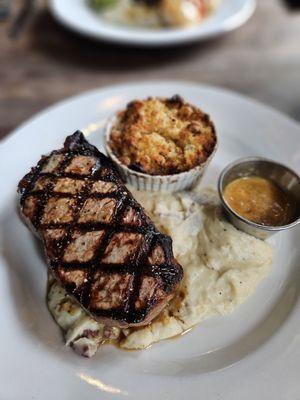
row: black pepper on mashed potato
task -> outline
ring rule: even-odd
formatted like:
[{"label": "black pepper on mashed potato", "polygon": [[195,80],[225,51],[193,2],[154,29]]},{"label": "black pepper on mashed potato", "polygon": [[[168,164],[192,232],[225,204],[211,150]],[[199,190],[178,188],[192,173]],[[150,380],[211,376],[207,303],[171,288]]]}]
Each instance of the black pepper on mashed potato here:
[{"label": "black pepper on mashed potato", "polygon": [[119,114],[110,134],[108,145],[118,159],[125,165],[131,169],[151,175],[170,175],[187,171],[204,163],[213,152],[216,145],[216,135],[214,126],[209,116],[198,108],[186,102],[180,96],[174,96],[170,98],[149,98],[145,100],[136,100],[128,104],[127,108]]}]

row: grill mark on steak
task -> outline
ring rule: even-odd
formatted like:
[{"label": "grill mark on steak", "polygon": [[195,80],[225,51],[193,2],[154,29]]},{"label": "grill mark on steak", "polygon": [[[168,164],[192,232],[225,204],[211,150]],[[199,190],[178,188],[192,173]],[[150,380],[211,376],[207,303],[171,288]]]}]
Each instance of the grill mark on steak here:
[{"label": "grill mark on steak", "polygon": [[66,290],[71,295],[96,319],[109,324],[122,327],[140,326],[150,322],[161,310],[172,297],[178,284],[183,276],[183,272],[173,255],[171,238],[159,232],[153,223],[125,186],[109,159],[87,142],[80,131],[66,138],[63,149],[54,151],[48,156],[43,156],[35,168],[20,181],[19,186],[21,208],[27,220],[43,238],[50,270]]}]

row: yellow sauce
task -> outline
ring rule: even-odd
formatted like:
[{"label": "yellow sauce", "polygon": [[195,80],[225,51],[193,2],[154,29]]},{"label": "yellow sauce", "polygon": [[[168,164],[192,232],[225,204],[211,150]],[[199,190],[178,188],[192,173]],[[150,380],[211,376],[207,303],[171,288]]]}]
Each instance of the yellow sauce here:
[{"label": "yellow sauce", "polygon": [[270,226],[280,226],[288,224],[291,220],[294,210],[294,205],[291,199],[275,184],[270,180],[255,176],[250,177],[238,178],[227,185],[224,192],[224,197],[229,206],[238,214],[246,219],[259,224]]}]

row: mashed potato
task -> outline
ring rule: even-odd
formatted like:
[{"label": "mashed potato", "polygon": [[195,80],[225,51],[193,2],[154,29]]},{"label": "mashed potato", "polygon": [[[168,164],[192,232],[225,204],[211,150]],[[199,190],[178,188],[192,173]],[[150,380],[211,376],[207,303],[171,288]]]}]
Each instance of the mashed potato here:
[{"label": "mashed potato", "polygon": [[[172,237],[175,255],[183,267],[185,275],[177,295],[168,306],[150,325],[143,328],[133,328],[121,331],[105,332],[105,327],[84,314],[80,307],[76,305],[56,283],[52,284],[48,296],[49,309],[58,323],[66,333],[67,342],[83,355],[92,356],[98,347],[107,338],[118,340],[120,347],[127,349],[143,349],[158,341],[181,334],[212,315],[224,315],[230,313],[253,293],[261,280],[266,276],[272,263],[273,251],[269,244],[246,234],[238,230],[225,220],[221,212],[214,191],[207,191],[200,193],[181,193],[177,194],[138,192],[133,193],[136,198],[145,208],[160,229]],[[69,306],[72,311],[70,318],[68,310]],[[84,346],[80,346],[83,340]]]}]

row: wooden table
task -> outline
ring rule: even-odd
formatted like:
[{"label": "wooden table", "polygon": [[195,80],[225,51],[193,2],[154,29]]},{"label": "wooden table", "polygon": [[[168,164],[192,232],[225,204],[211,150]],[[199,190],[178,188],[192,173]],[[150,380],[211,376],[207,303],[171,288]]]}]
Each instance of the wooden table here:
[{"label": "wooden table", "polygon": [[[36,11],[17,40],[10,39],[7,35],[10,20],[0,23],[0,139],[6,135],[19,124],[40,110],[66,97],[91,89],[125,81],[151,79],[155,78],[188,80],[226,87],[243,93],[263,101],[295,118],[300,120],[300,12],[288,10],[281,0],[260,0],[256,13],[248,23],[238,30],[223,37],[203,43],[168,49],[142,49],[121,47],[92,41],[79,36],[63,28],[54,20],[41,0]],[[15,0],[15,10],[19,7],[21,1]]]}]

